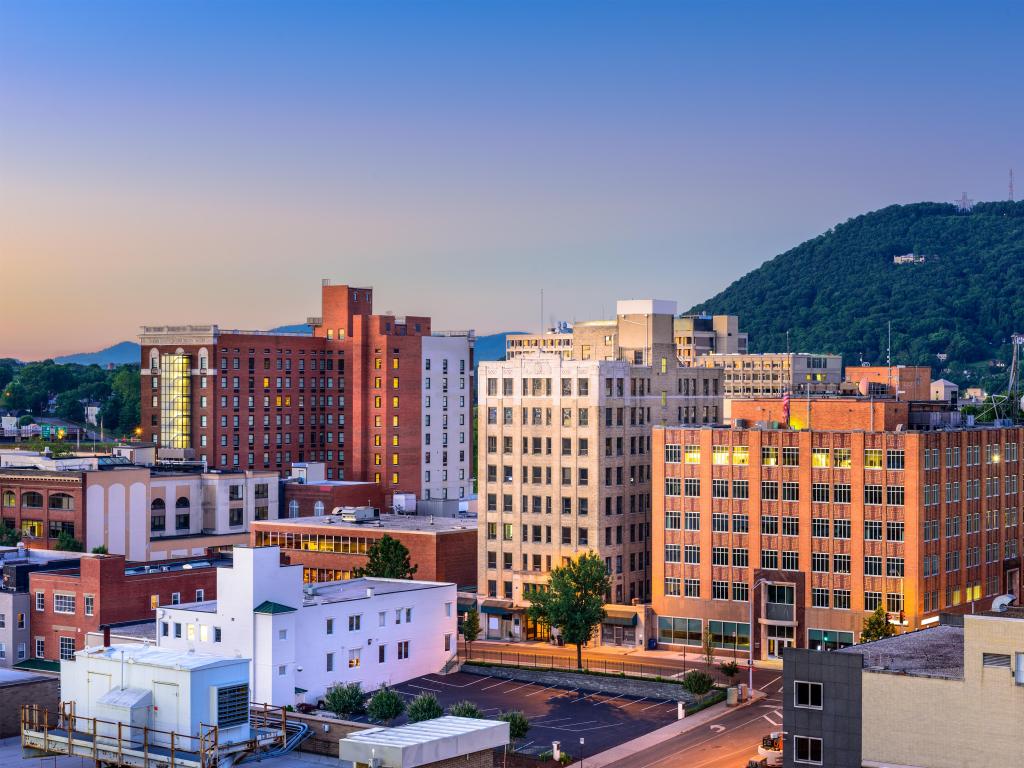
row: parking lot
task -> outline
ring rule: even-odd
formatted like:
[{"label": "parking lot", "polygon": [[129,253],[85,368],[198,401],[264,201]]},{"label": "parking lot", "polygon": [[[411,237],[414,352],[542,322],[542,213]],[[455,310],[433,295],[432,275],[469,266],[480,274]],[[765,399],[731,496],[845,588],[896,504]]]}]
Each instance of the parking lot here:
[{"label": "parking lot", "polygon": [[658,698],[641,698],[595,693],[502,679],[459,672],[447,676],[430,675],[403,683],[394,689],[410,700],[423,692],[434,694],[443,708],[464,700],[474,702],[485,717],[493,717],[503,711],[520,710],[530,719],[531,729],[519,746],[520,751],[538,753],[551,749],[551,741],[561,741],[564,749],[575,757],[580,755],[579,737],[585,738],[584,755],[593,755],[661,727],[676,720],[677,706],[675,701]]}]

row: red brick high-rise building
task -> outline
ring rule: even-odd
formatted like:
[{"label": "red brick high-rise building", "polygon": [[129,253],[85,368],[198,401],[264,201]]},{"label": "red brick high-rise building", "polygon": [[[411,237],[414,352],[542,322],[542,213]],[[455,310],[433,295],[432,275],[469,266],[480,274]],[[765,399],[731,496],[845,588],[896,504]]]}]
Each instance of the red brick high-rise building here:
[{"label": "red brick high-rise building", "polygon": [[461,498],[470,491],[472,332],[432,335],[430,317],[373,314],[373,289],[323,283],[321,317],[310,319],[314,335],[225,330],[215,325],[144,327],[140,336],[142,351],[142,427],[144,435],[158,445],[161,456],[199,459],[216,468],[274,469],[286,475],[294,462],[325,462],[327,478],[379,482],[389,498],[393,492],[410,492],[424,498]]}]

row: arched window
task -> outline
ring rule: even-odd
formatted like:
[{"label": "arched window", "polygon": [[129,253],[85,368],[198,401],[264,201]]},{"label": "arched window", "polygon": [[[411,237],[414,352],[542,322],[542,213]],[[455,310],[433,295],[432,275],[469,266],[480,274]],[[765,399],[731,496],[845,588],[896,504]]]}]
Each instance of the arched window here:
[{"label": "arched window", "polygon": [[323,516],[325,508],[323,502],[318,500],[314,505],[314,516]]},{"label": "arched window", "polygon": [[2,507],[16,507],[16,494],[12,491],[4,491],[2,498]]},{"label": "arched window", "polygon": [[64,493],[56,493],[49,496],[48,505],[49,509],[54,510],[74,510],[74,500],[72,496]]},{"label": "arched window", "polygon": [[188,530],[190,527],[190,503],[188,497],[179,497],[176,502],[175,506],[176,512],[175,528],[178,530]]},{"label": "arched window", "polygon": [[41,509],[43,506],[43,499],[42,494],[35,492],[27,492],[22,495],[22,506],[26,508]]},{"label": "arched window", "polygon": [[154,512],[158,512],[162,513],[165,511],[166,507],[165,501],[161,498],[158,498],[153,500],[151,504],[151,510]]},{"label": "arched window", "polygon": [[152,501],[151,506],[151,531],[160,532],[166,530],[166,504],[163,498],[157,498]]},{"label": "arched window", "polygon": [[293,499],[289,501],[288,507],[288,511],[289,517],[293,518],[298,517],[299,513],[299,504],[297,500]]}]

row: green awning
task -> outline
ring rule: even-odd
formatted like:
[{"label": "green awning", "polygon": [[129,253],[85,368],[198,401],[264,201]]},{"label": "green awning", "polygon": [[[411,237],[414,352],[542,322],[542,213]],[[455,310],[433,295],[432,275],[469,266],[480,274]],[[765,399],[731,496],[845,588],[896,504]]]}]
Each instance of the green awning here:
[{"label": "green awning", "polygon": [[485,601],[481,605],[480,613],[500,616],[504,618],[511,618],[513,614],[511,606],[504,603],[493,601]]},{"label": "green awning", "polygon": [[298,695],[300,694],[304,694],[308,692],[307,689],[302,688],[298,687],[294,687],[294,693]]},{"label": "green awning", "polygon": [[639,621],[636,613],[624,611],[607,611],[602,623],[610,625],[635,627]]},{"label": "green awning", "polygon": [[476,600],[472,598],[457,598],[457,606],[460,611],[465,611],[476,607]]},{"label": "green awning", "polygon": [[275,614],[295,612],[297,609],[271,601],[265,601],[254,609],[254,613],[261,614]]}]

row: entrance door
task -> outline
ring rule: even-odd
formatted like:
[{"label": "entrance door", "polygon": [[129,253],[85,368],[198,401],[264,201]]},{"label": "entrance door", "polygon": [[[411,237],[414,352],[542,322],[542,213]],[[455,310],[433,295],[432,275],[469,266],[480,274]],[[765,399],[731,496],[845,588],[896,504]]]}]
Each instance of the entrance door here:
[{"label": "entrance door", "polygon": [[783,656],[783,652],[786,647],[792,647],[796,644],[793,639],[783,638],[767,637],[767,657],[771,659],[777,659],[781,660]]},{"label": "entrance door", "polygon": [[169,743],[170,733],[188,729],[182,729],[178,722],[179,704],[179,686],[175,683],[153,682],[153,728],[164,733],[159,733],[158,738]]},{"label": "entrance door", "polygon": [[623,627],[619,626],[614,626],[614,645],[619,646],[623,646]]}]

